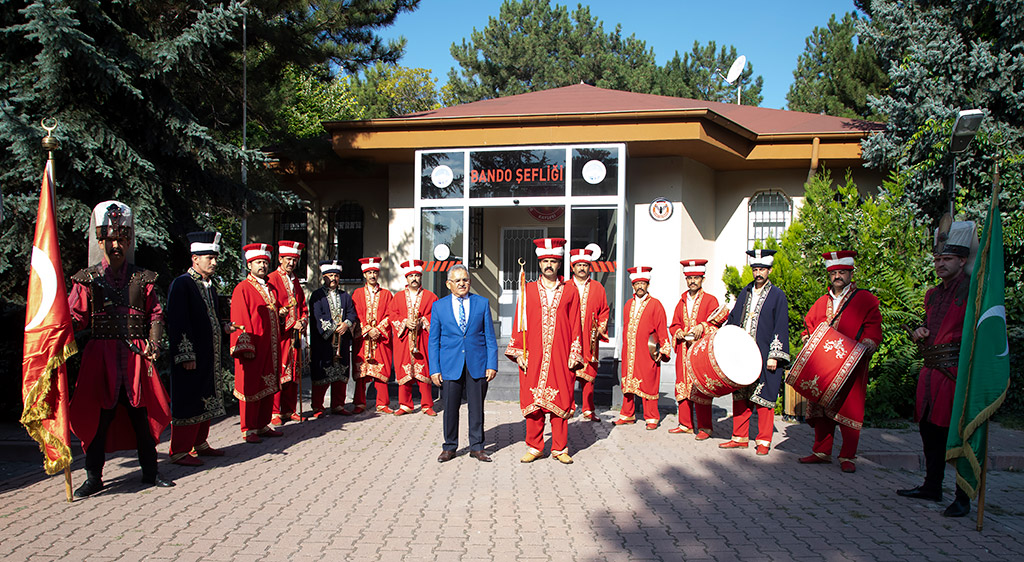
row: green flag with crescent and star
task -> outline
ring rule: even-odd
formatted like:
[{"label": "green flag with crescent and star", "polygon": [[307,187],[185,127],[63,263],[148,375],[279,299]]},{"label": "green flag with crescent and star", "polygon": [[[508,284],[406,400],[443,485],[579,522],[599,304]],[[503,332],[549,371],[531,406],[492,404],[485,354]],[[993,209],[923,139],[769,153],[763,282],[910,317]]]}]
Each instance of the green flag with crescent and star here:
[{"label": "green flag with crescent and star", "polygon": [[987,422],[1005,399],[1009,381],[1009,360],[1004,291],[1003,241],[998,200],[998,189],[996,187],[980,242],[975,270],[972,276],[964,322],[955,393],[947,443],[946,461],[954,463],[957,473],[956,482],[973,499],[977,496],[982,475],[984,458],[987,454]]}]

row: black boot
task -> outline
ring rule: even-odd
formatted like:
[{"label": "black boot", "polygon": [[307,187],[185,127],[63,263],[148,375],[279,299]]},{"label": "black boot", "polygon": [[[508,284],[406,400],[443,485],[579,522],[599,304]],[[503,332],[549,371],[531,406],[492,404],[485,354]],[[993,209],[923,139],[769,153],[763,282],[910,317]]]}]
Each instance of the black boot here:
[{"label": "black boot", "polygon": [[87,479],[74,493],[74,497],[82,498],[90,496],[102,490],[104,486],[99,472],[87,471]]},{"label": "black boot", "polygon": [[969,514],[970,510],[970,500],[965,492],[957,485],[954,501],[944,510],[943,515],[945,517],[963,517]]},{"label": "black boot", "polygon": [[915,488],[907,489],[902,489],[896,490],[896,493],[901,496],[919,499],[924,499],[930,501],[938,502],[942,500],[942,494],[941,489],[937,490],[933,490],[922,485]]},{"label": "black boot", "polygon": [[141,481],[145,484],[149,484],[163,488],[176,486],[174,482],[162,476],[157,472],[143,476]]}]

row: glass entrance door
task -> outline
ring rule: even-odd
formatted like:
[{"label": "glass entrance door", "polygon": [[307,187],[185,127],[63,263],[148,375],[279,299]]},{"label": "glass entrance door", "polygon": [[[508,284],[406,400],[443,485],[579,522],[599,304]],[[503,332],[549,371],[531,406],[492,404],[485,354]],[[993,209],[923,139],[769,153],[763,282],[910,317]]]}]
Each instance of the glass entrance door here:
[{"label": "glass entrance door", "polygon": [[501,266],[499,274],[501,289],[499,304],[500,337],[511,337],[517,293],[519,288],[520,259],[524,261],[523,267],[527,283],[539,279],[539,264],[534,250],[536,246],[532,240],[547,237],[547,228],[541,227],[537,228],[503,227],[501,233]]},{"label": "glass entrance door", "polygon": [[[599,282],[605,290],[610,310],[614,312],[618,310],[619,287],[617,286],[619,226],[617,208],[610,206],[572,206],[570,210],[571,218],[571,235],[569,241],[572,248],[583,248],[592,243],[597,244],[601,249],[601,256],[591,264],[591,278]],[[610,341],[615,342],[618,334],[616,313],[609,316],[608,331]]]}]

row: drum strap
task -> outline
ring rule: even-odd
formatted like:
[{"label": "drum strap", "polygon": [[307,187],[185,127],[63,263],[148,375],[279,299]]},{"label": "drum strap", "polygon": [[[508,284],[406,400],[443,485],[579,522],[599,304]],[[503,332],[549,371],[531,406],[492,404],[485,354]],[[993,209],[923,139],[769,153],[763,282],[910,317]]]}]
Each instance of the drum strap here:
[{"label": "drum strap", "polygon": [[[831,328],[835,328],[835,324],[842,313],[850,303],[853,299],[856,294],[862,289],[856,288],[850,295],[846,300],[843,305],[837,313],[833,317],[829,325]],[[863,326],[862,326],[855,339],[859,341],[860,335],[863,330]]]}]

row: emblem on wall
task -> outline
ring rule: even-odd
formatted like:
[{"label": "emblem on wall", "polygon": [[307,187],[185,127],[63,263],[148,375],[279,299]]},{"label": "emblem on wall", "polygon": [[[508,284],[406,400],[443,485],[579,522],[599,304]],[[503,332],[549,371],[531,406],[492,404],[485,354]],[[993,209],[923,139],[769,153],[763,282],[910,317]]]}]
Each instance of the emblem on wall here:
[{"label": "emblem on wall", "polygon": [[601,162],[597,160],[590,160],[582,167],[582,176],[587,183],[594,185],[601,183],[605,179],[607,171],[605,165]]},{"label": "emblem on wall", "polygon": [[540,221],[546,222],[556,220],[564,214],[564,207],[558,206],[547,206],[543,207],[529,207],[528,210],[531,216]]},{"label": "emblem on wall", "polygon": [[446,165],[441,165],[434,168],[431,173],[431,179],[434,185],[440,188],[445,188],[452,184],[454,177],[452,169]]},{"label": "emblem on wall", "polygon": [[652,201],[649,207],[650,216],[657,221],[664,221],[671,217],[673,213],[673,203],[664,198],[659,198]]}]

